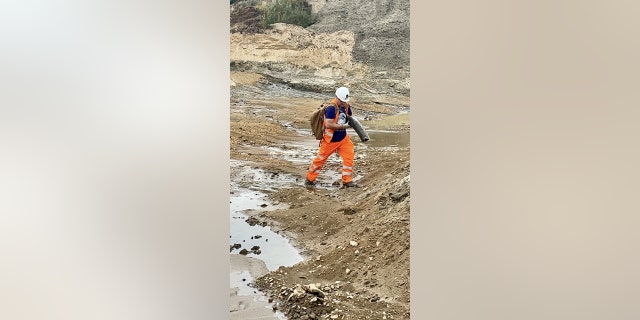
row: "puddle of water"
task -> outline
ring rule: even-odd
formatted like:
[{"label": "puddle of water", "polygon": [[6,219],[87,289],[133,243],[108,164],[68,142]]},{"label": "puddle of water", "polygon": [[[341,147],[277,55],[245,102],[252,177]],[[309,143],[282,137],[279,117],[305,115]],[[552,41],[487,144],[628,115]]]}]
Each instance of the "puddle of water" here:
[{"label": "puddle of water", "polygon": [[240,296],[249,296],[257,294],[257,290],[250,285],[254,279],[248,271],[244,270],[242,271],[230,272],[230,283],[239,285],[232,285],[232,287],[238,288],[237,295]]},{"label": "puddle of water", "polygon": [[[263,227],[257,224],[253,226],[246,222],[248,216],[244,214],[235,212],[231,214],[230,229],[231,231],[229,244],[231,246],[239,244],[241,248],[233,249],[232,254],[238,254],[243,248],[249,251],[248,256],[263,260],[270,271],[276,270],[281,266],[291,266],[303,260],[303,258],[287,239],[275,232],[269,227]],[[242,201],[237,199],[234,201]],[[256,248],[256,250],[251,249]]]},{"label": "puddle of water", "polygon": [[299,143],[305,146],[309,146],[318,147],[319,140],[315,139],[310,128],[299,128],[291,126],[289,128],[300,136],[302,137],[306,137],[306,139],[301,139],[304,140]]},{"label": "puddle of water", "polygon": [[[231,283],[243,284],[241,285],[232,285],[232,287],[237,288],[236,295],[238,296],[251,297],[254,302],[262,302],[266,304],[265,308],[272,311],[273,304],[268,302],[267,296],[260,295],[258,290],[252,286],[254,279],[248,271],[239,271],[237,272],[231,272],[230,277]],[[286,316],[280,311],[276,310],[270,318],[282,320],[287,320]],[[259,318],[264,320],[264,315]]]},{"label": "puddle of water", "polygon": [[[236,163],[236,166],[241,168],[234,173],[233,181],[231,183],[232,192],[236,188],[243,187],[249,189],[270,192],[274,191],[277,189],[289,187],[296,182],[297,178],[295,176],[278,172],[268,172],[261,169],[252,168],[248,166],[243,166]],[[234,163],[232,161],[232,167],[234,167]]]},{"label": "puddle of water", "polygon": [[314,142],[314,146],[301,146],[299,145],[294,148],[286,149],[275,147],[263,147],[268,151],[270,156],[274,158],[283,159],[293,163],[302,164],[311,164],[318,150],[317,142]]},{"label": "puddle of water", "polygon": [[371,139],[364,144],[370,147],[399,147],[401,148],[410,146],[410,132],[396,132],[373,130],[368,130],[367,132],[370,138]]},{"label": "puddle of water", "polygon": [[403,125],[410,125],[410,113],[406,112],[400,112],[400,113],[393,115],[386,116],[380,119],[370,120],[362,124],[367,127],[373,129],[380,129],[380,130],[396,126]]},{"label": "puddle of water", "polygon": [[[252,286],[254,279],[251,274],[247,271],[239,271],[235,272],[231,272],[230,277],[231,283],[242,284],[244,285],[231,286],[239,289],[235,292],[239,296],[246,296],[250,297],[253,296],[253,301],[259,301],[264,302],[268,304],[266,307],[272,310],[272,304],[269,304],[266,296],[260,295],[258,290]],[[282,320],[287,320],[286,316],[280,311],[276,310],[274,314],[273,313],[274,318]]]},{"label": "puddle of water", "polygon": [[[234,246],[230,254],[239,254],[244,248],[248,251],[247,256],[262,260],[270,272],[276,270],[281,266],[291,266],[304,260],[295,247],[291,244],[290,240],[273,231],[270,227],[257,224],[251,225],[246,221],[250,216],[250,212],[267,211],[286,208],[284,204],[274,204],[269,201],[265,192],[269,192],[278,188],[289,187],[296,181],[295,177],[285,174],[265,172],[264,170],[249,167],[238,161],[231,161],[231,167],[236,169],[231,182],[230,209],[230,246]],[[255,299],[267,302],[267,298],[262,292],[252,286],[254,280],[248,270],[230,272],[230,288],[238,288],[237,295],[242,296],[251,296]],[[273,318],[286,320],[284,314],[276,311]]]},{"label": "puddle of water", "polygon": [[267,211],[286,208],[283,204],[271,204],[264,191],[272,191],[278,188],[288,187],[297,182],[293,175],[268,173],[263,170],[244,166],[238,174],[234,176],[234,180],[231,184],[230,211],[231,216],[230,225],[230,245],[238,244],[242,247],[231,251],[236,254],[244,248],[250,251],[255,246],[259,246],[260,254],[252,253],[247,254],[264,261],[269,270],[276,270],[280,265],[289,266],[295,264],[303,259],[295,248],[291,245],[289,240],[268,228],[260,225],[251,225],[245,221],[249,218],[248,212],[253,211]]},{"label": "puddle of water", "polygon": [[[318,141],[309,139],[310,143],[300,144],[290,145],[285,149],[277,147],[262,147],[261,149],[266,151],[273,158],[286,160],[292,163],[302,164],[306,166],[310,165],[318,152]],[[320,189],[333,189],[338,188],[333,183],[341,179],[342,160],[338,155],[334,154],[327,159],[319,176],[316,182],[316,187]],[[364,144],[356,142],[354,142],[356,150],[362,150]],[[361,177],[357,175],[352,178],[356,183]],[[298,182],[294,182],[302,187],[302,181]],[[304,171],[300,174],[304,175]]]}]

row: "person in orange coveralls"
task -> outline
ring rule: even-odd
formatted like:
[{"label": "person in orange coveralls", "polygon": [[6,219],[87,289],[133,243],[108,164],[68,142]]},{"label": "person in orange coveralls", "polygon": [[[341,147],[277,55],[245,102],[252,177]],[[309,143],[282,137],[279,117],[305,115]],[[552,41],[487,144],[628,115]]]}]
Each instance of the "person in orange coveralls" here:
[{"label": "person in orange coveralls", "polygon": [[307,171],[305,185],[306,189],[314,189],[317,176],[330,155],[337,151],[343,161],[342,172],[342,184],[343,188],[350,187],[358,187],[356,183],[352,181],[354,158],[354,145],[346,131],[348,127],[347,115],[352,117],[352,110],[349,101],[349,90],[345,87],[339,87],[334,94],[337,96],[333,99],[332,104],[327,107],[325,111],[324,130],[323,138],[320,142],[319,150],[315,158]]}]

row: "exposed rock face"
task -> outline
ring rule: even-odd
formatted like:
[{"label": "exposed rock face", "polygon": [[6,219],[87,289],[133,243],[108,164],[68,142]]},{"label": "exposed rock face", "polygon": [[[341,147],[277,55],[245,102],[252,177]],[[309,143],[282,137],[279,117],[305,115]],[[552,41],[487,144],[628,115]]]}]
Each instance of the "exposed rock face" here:
[{"label": "exposed rock face", "polygon": [[316,33],[298,26],[279,23],[274,25],[263,33],[247,34],[241,34],[237,33],[231,34],[231,54],[232,60],[262,64],[270,63],[283,65],[283,68],[307,69],[313,75],[323,77],[343,77],[353,73],[357,70],[365,70],[364,66],[353,61],[352,54],[355,42],[353,33],[345,31],[338,31],[331,33]]},{"label": "exposed rock face", "polygon": [[375,0],[371,1],[335,0],[309,1],[318,18],[318,22],[306,28],[285,24],[275,24],[267,28],[260,24],[259,11],[254,7],[247,6],[248,1],[236,2],[231,8],[231,53],[232,71],[245,71],[263,74],[275,80],[300,88],[320,92],[329,91],[339,83],[373,94],[395,93],[408,95],[410,91],[409,40],[409,0]]},{"label": "exposed rock face", "polygon": [[329,33],[341,30],[347,30],[354,33],[356,42],[354,50],[354,59],[358,62],[365,63],[377,71],[392,71],[400,68],[405,71],[409,72],[409,36],[410,30],[409,19],[410,15],[409,0],[380,0],[364,1],[330,0],[323,3],[318,13],[320,20],[315,24],[309,27],[310,30],[321,33]]}]

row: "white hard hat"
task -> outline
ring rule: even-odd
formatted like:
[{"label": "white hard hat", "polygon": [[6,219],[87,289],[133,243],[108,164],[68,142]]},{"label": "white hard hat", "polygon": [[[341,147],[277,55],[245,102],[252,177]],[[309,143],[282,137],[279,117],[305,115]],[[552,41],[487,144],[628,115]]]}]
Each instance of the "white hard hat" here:
[{"label": "white hard hat", "polygon": [[337,89],[335,94],[337,98],[344,102],[348,102],[349,100],[349,92],[348,88],[344,87],[341,87]]}]

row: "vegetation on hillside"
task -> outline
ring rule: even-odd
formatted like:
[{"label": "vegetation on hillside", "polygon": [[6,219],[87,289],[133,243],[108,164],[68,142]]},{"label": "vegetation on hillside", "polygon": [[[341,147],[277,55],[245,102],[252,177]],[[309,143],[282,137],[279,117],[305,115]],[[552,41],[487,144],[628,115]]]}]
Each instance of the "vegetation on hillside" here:
[{"label": "vegetation on hillside", "polygon": [[316,17],[311,12],[311,6],[304,0],[274,0],[264,6],[262,10],[262,20],[264,25],[267,26],[276,23],[285,23],[297,25],[303,27],[308,27],[316,22]]}]

